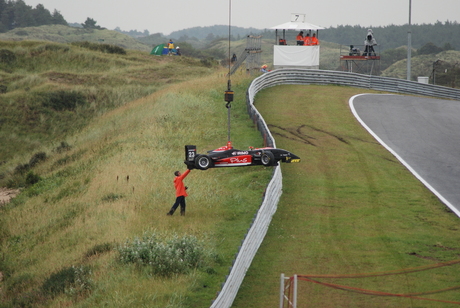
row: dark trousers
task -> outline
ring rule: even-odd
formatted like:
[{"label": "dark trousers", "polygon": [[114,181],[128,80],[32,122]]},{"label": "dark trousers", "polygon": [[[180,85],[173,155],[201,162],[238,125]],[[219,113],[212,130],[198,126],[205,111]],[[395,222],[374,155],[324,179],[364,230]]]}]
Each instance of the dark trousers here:
[{"label": "dark trousers", "polygon": [[374,50],[373,46],[371,46],[367,45],[366,47],[365,45],[365,50],[363,55],[366,56],[371,56],[372,54],[373,52],[375,56],[376,54]]},{"label": "dark trousers", "polygon": [[185,196],[181,196],[177,197],[175,202],[172,207],[169,213],[172,215],[180,204],[181,208],[181,214],[185,214],[186,203],[185,200]]}]

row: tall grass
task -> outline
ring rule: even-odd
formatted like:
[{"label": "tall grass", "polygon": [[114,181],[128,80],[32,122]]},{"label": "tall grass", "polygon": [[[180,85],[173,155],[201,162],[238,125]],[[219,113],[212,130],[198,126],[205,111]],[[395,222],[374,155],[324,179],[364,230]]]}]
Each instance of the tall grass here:
[{"label": "tall grass", "polygon": [[[7,162],[0,167],[0,175],[10,172],[17,164],[18,154],[41,150],[56,139],[64,140],[69,136],[84,128],[93,118],[134,100],[149,95],[170,84],[204,76],[212,72],[214,68],[204,67],[200,61],[184,57],[155,57],[142,52],[130,50],[125,54],[112,54],[96,50],[92,50],[77,44],[57,44],[59,43],[22,41],[2,43],[0,67],[0,85],[4,90],[0,97],[0,157]],[[59,94],[62,99],[58,103],[64,106],[74,102],[70,97],[82,96],[84,102],[73,108],[59,108],[58,104],[50,104],[49,100],[54,94]],[[5,186],[0,177],[0,185]]]},{"label": "tall grass", "polygon": [[[185,144],[195,144],[200,152],[220,147],[227,142],[227,111],[223,97],[226,81],[224,72],[215,72],[205,78],[195,79],[162,89],[149,96],[131,102],[105,113],[74,134],[68,134],[64,148],[58,138],[42,149],[48,154],[48,159],[34,167],[33,171],[42,178],[39,182],[27,188],[7,206],[1,209],[1,248],[3,257],[0,268],[4,275],[4,302],[13,305],[19,302],[54,307],[69,305],[86,307],[91,306],[203,307],[209,305],[223,282],[240,243],[262,199],[262,195],[271,174],[271,169],[262,167],[218,169],[203,171],[193,170],[185,180],[189,189],[186,216],[165,216],[175,199],[173,186],[174,170],[185,170],[184,149]],[[211,263],[182,274],[174,273],[170,278],[159,276],[144,268],[119,262],[117,252],[110,248],[155,230],[205,240],[206,248],[215,252]],[[232,81],[236,96],[232,111],[232,138],[235,147],[242,149],[263,144],[260,135],[246,114],[245,93],[248,81],[242,76]],[[52,295],[37,292],[51,276],[73,266],[91,268],[91,290],[79,296],[70,296],[66,292]]]}]

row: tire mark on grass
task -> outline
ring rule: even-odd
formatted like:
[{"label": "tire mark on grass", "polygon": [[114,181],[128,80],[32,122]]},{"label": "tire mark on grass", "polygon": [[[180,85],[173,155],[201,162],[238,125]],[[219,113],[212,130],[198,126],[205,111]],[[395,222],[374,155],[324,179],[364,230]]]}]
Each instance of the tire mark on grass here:
[{"label": "tire mark on grass", "polygon": [[299,130],[304,127],[307,127],[315,131],[320,132],[326,134],[335,138],[341,142],[345,143],[345,144],[349,145],[349,142],[342,137],[334,134],[330,132],[314,127],[310,125],[301,125],[299,128]]},{"label": "tire mark on grass", "polygon": [[309,145],[316,146],[314,143],[309,140],[310,139],[315,139],[317,138],[300,133],[299,134],[300,128],[300,127],[295,130],[289,129],[279,126],[271,124],[267,124],[269,128],[275,128],[283,131],[292,135],[297,138],[290,137],[286,135],[276,132],[272,132],[272,134],[295,141],[299,141],[298,138],[302,142]]}]

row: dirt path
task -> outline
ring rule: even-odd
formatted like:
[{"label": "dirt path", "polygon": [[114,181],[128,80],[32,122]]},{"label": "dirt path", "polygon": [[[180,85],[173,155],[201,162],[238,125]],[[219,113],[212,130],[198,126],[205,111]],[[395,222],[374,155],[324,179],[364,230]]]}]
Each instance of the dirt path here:
[{"label": "dirt path", "polygon": [[19,190],[17,189],[0,188],[0,206],[7,203],[18,194],[19,194]]}]

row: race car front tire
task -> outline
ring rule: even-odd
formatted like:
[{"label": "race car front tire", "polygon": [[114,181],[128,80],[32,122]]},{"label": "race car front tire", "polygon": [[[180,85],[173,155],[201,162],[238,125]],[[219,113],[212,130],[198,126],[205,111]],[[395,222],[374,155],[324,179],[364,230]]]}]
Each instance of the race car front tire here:
[{"label": "race car front tire", "polygon": [[273,152],[267,151],[261,154],[261,161],[262,165],[267,166],[271,166],[275,165],[275,160]]},{"label": "race car front tire", "polygon": [[198,169],[205,170],[212,167],[212,161],[209,156],[205,155],[198,155],[195,160],[195,165]]}]

